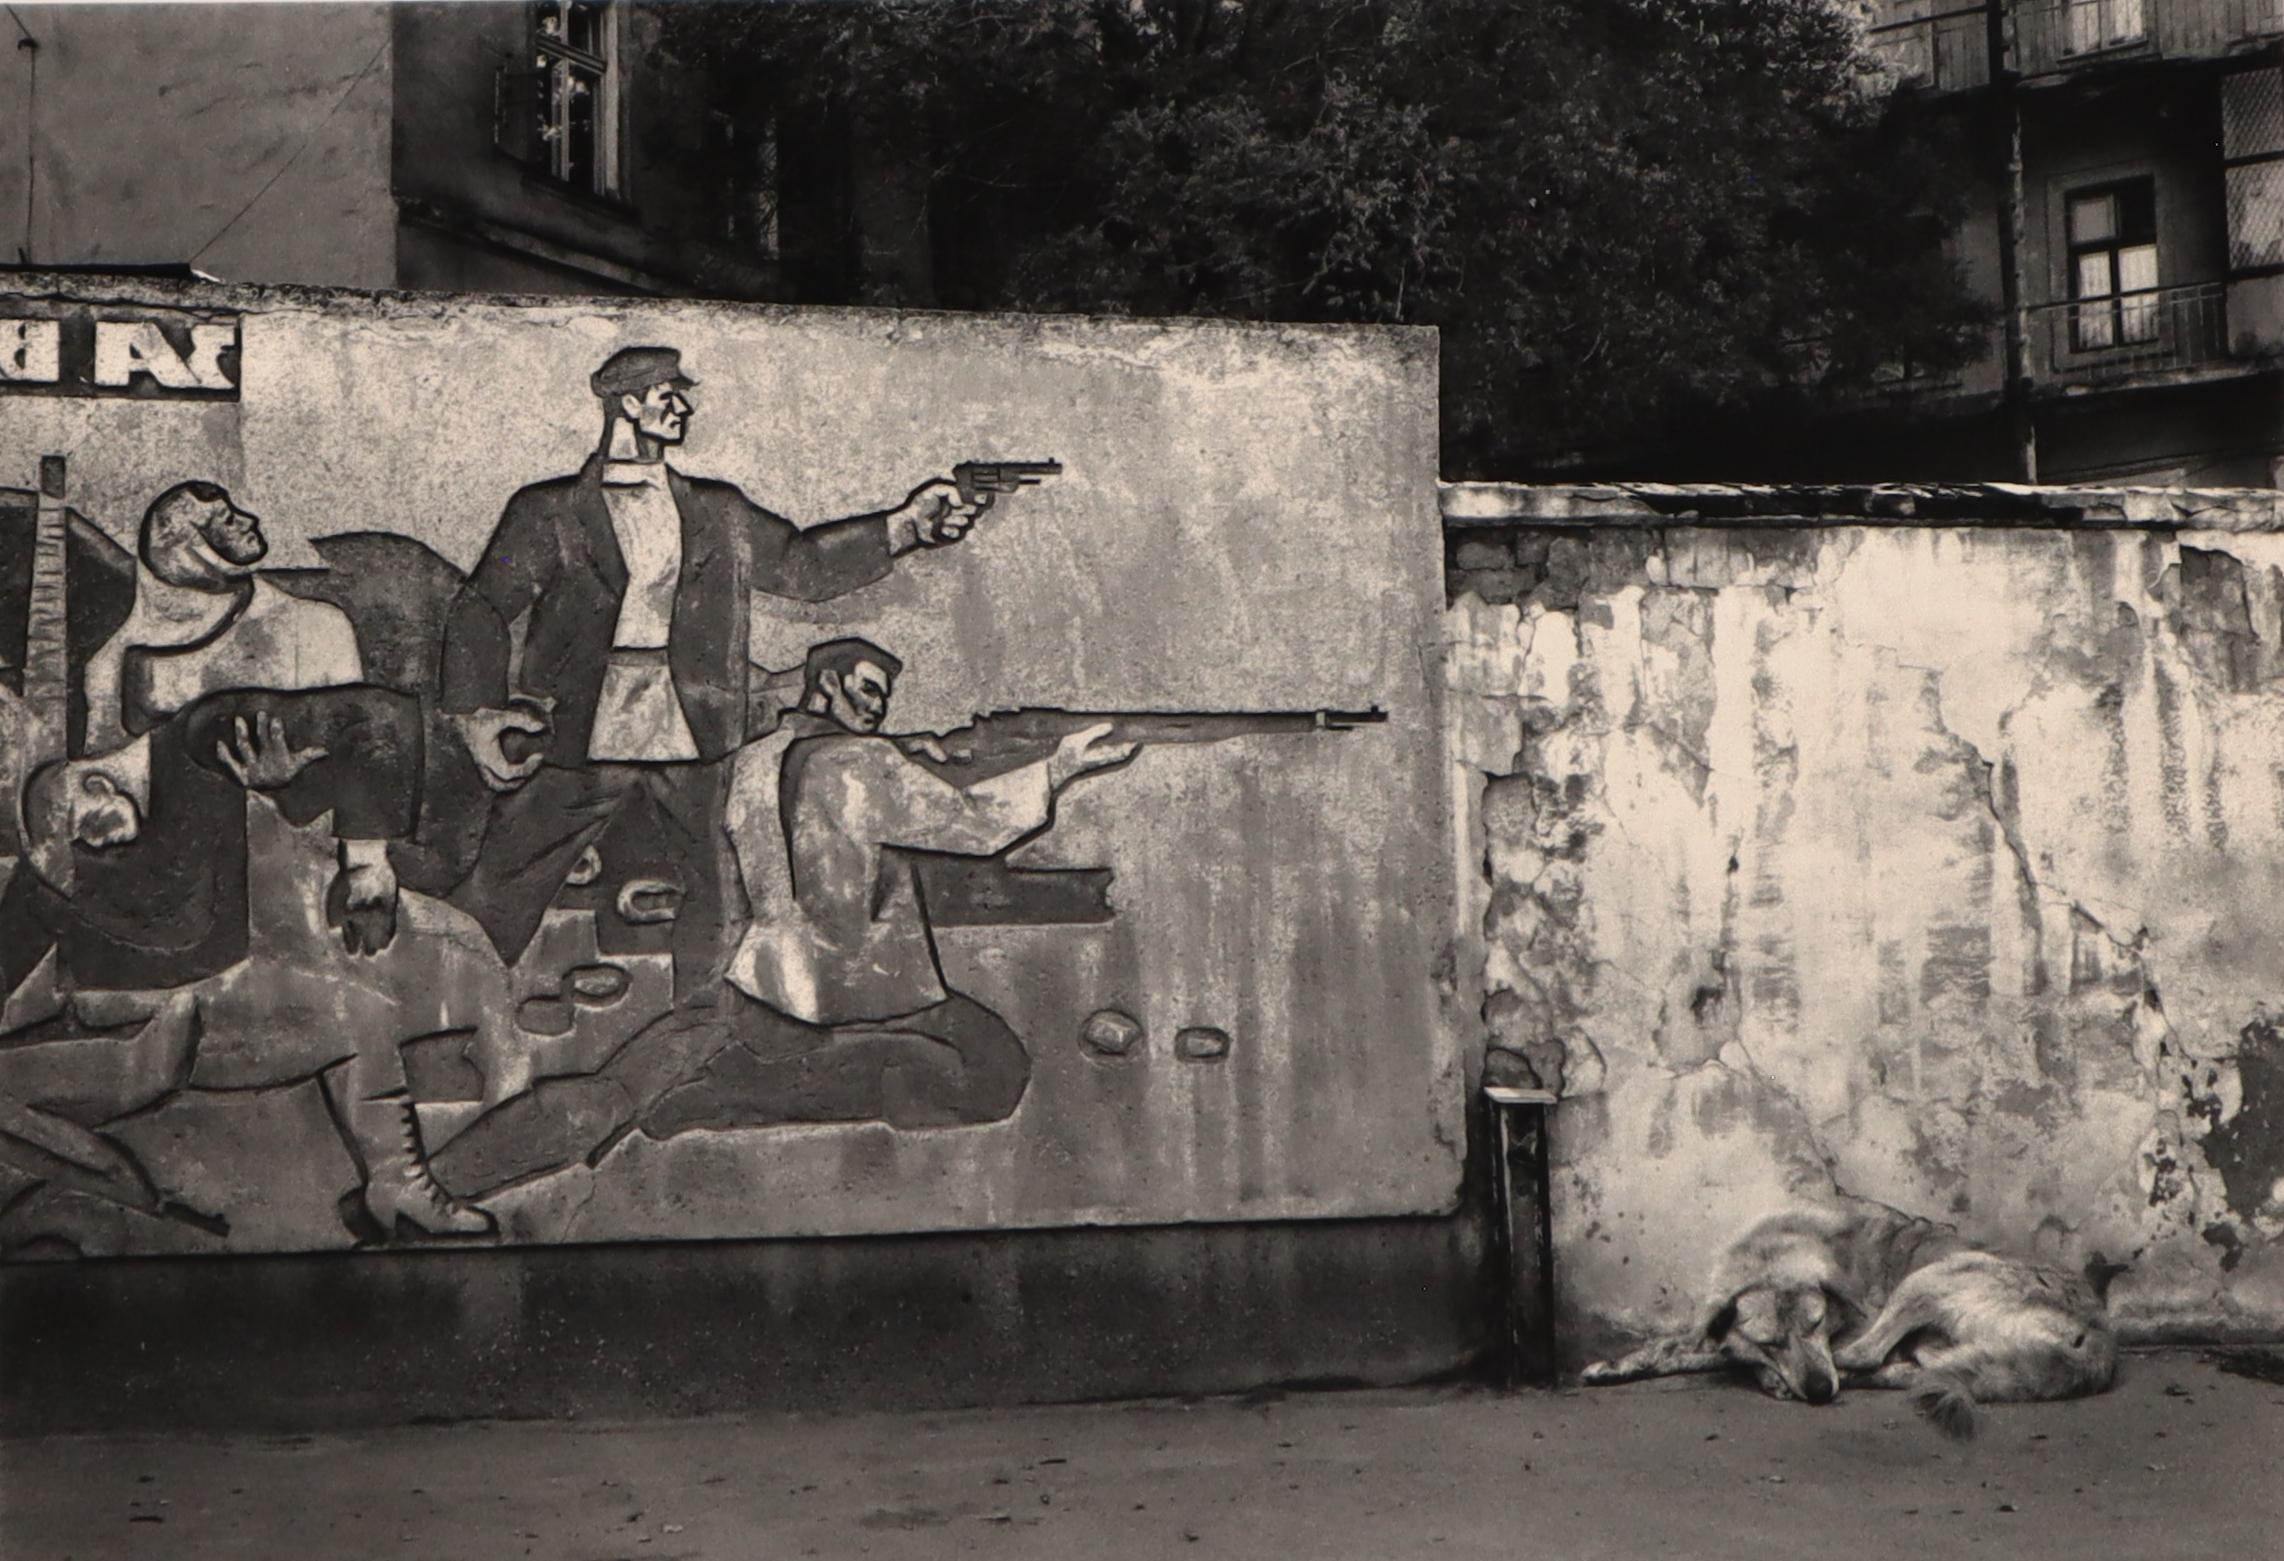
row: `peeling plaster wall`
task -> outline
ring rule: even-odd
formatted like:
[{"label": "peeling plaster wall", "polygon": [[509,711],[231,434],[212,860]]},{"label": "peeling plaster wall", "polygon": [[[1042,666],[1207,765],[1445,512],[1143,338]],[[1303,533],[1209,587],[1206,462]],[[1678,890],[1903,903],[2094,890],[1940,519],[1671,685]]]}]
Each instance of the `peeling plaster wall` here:
[{"label": "peeling plaster wall", "polygon": [[1972,1238],[2076,1262],[2096,1251],[2131,1264],[2112,1301],[2130,1334],[2272,1333],[2284,1328],[2284,943],[2272,911],[2284,883],[2284,536],[2252,530],[1837,525],[1780,529],[1487,527],[1454,530],[1449,618],[1454,745],[1465,789],[1461,925],[1480,929],[1482,1019],[1493,1069],[1532,1073],[1557,1090],[1555,1228],[1567,1350],[1682,1323],[1714,1247],[1751,1217],[1795,1195],[1867,1200],[1955,1225]]}]

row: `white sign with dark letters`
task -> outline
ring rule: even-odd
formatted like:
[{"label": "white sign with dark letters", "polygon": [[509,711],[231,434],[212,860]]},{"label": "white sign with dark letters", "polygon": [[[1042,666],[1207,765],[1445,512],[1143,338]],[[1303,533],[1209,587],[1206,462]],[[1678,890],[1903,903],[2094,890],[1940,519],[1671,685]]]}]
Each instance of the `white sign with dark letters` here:
[{"label": "white sign with dark letters", "polygon": [[239,396],[239,322],[236,314],[204,314],[139,307],[129,310],[82,304],[19,301],[9,317],[0,317],[0,395],[20,394],[158,399],[236,400]]}]

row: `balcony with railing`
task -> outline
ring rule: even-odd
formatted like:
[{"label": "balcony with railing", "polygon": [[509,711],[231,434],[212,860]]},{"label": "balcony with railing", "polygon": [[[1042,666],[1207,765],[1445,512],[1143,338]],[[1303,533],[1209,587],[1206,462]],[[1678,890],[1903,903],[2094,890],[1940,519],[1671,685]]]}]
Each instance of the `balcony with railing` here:
[{"label": "balcony with railing", "polygon": [[2284,0],[2023,0],[2014,16],[2017,67],[2025,78],[2049,77],[2078,70],[2139,60],[2215,58],[2284,37]]},{"label": "balcony with railing", "polygon": [[1985,86],[1989,80],[1987,4],[1965,4],[1960,0],[1894,0],[1879,13],[1884,18],[1867,29],[1867,43],[1899,83],[1932,92],[1960,91]]},{"label": "balcony with railing", "polygon": [[2251,341],[2237,342],[2230,337],[2228,284],[2207,282],[2036,306],[2029,311],[2029,343],[2033,381],[2041,387],[2070,392],[2215,378],[2265,367],[2275,360],[2272,353]]}]

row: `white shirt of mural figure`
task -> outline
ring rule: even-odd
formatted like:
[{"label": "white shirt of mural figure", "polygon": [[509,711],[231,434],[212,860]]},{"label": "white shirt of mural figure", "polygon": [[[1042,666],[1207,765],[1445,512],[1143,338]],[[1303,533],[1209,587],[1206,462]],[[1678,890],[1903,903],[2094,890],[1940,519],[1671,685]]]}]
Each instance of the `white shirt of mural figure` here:
[{"label": "white shirt of mural figure", "polygon": [[589,744],[591,760],[655,762],[697,759],[698,749],[675,690],[667,653],[682,559],[682,519],[668,486],[665,462],[609,461],[602,470],[603,495],[628,574]]}]

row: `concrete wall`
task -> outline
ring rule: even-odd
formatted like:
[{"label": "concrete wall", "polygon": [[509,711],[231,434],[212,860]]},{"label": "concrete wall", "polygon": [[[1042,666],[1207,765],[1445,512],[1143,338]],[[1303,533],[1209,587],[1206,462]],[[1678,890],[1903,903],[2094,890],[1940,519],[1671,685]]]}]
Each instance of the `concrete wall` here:
[{"label": "concrete wall", "polygon": [[211,274],[238,280],[385,287],[395,282],[395,211],[387,184],[393,73],[387,5],[19,7],[13,11],[38,49],[19,49],[14,26],[0,33],[0,255],[66,265],[189,263]]},{"label": "concrete wall", "polygon": [[[110,548],[105,575],[73,574],[75,612],[130,575],[136,616],[70,651],[81,698],[69,748],[29,755],[134,794],[143,833],[122,843],[69,832],[25,790],[23,846],[1,893],[0,1250],[12,1255],[298,1251],[460,1236],[554,1243],[1443,1213],[1456,1203],[1463,1135],[1438,669],[1432,336],[1420,333],[756,310],[723,305],[493,303],[152,286],[111,290],[98,310],[35,286],[0,316],[62,319],[64,381],[0,383],[0,437],[15,451],[68,456],[70,503]],[[597,471],[597,365],[674,348],[698,408],[672,469],[730,486],[681,500],[682,562],[671,597],[672,699],[710,748],[604,760],[562,668],[609,651],[618,601],[590,551],[614,545]],[[356,776],[309,812],[216,793],[210,834],[169,835],[213,787],[196,710],[252,688],[327,709],[383,689],[406,734],[311,776]],[[834,729],[872,757],[826,820],[762,677],[855,634],[903,658],[888,731],[943,735],[930,770],[881,737]],[[262,521],[268,553],[204,596],[133,553],[146,505],[186,476],[217,482]],[[448,718],[494,634],[508,688],[553,701],[557,740],[527,789],[483,786]],[[217,388],[78,382],[74,343],[131,333],[138,298],[177,331],[237,331]],[[1060,462],[1038,485],[1003,493],[975,533],[901,551],[961,457]],[[386,952],[358,947],[338,905],[355,845],[384,842],[399,885]],[[1083,711],[1132,712],[1133,762],[1084,778],[1050,758]],[[31,504],[0,508],[0,579],[36,597]],[[639,782],[702,800],[538,802],[556,788]],[[105,678],[103,658],[203,681],[141,714],[134,671]],[[215,604],[214,640],[151,628],[154,601]],[[535,599],[488,617],[487,580],[538,568]],[[354,796],[410,792],[419,807],[368,831]],[[388,1190],[431,1176],[466,1207],[441,1216]],[[586,847],[517,845],[525,805]],[[495,870],[537,873],[519,931]],[[33,665],[23,612],[0,669]],[[0,713],[34,702],[28,671]]]},{"label": "concrete wall", "polygon": [[[1954,1225],[1974,1238],[2075,1263],[2096,1251],[2131,1264],[2112,1301],[2128,1333],[2211,1335],[2284,1329],[2284,1044],[2277,1039],[2279,936],[2267,909],[2284,883],[2284,553],[2271,508],[2136,499],[2130,521],[1985,496],[1944,523],[1910,523],[1908,495],[1879,518],[1704,521],[1713,503],[1600,493],[1560,508],[1526,497],[1527,523],[1455,529],[1449,634],[1457,748],[1474,798],[1464,925],[1482,931],[1484,1020],[1491,1043],[1559,1090],[1555,1225],[1567,1352],[1683,1322],[1712,1251],[1754,1214],[1799,1195],[1867,1201]],[[1493,493],[1461,506],[1488,519],[1508,502]]]}]

